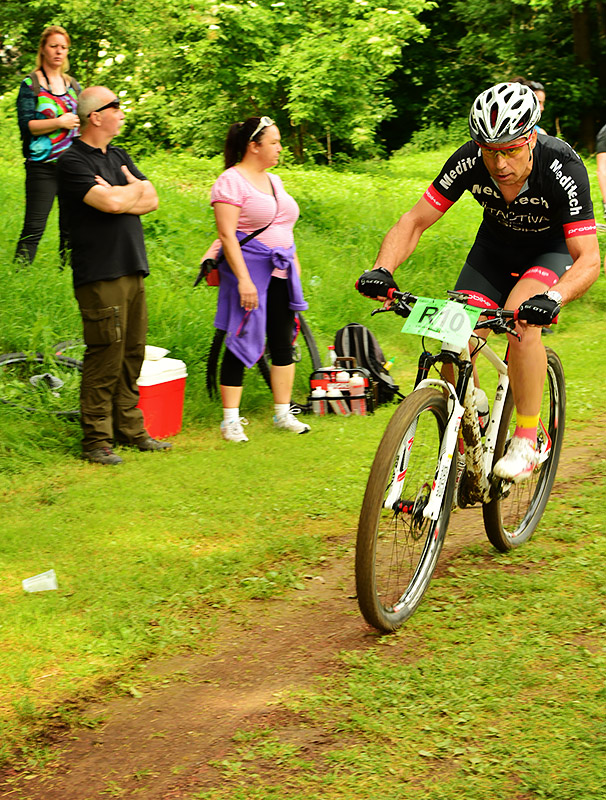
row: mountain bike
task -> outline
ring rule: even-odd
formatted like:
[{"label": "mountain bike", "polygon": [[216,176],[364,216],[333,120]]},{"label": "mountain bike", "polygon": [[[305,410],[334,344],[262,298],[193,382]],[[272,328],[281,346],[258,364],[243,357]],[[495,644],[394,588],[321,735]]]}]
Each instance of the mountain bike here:
[{"label": "mountain bike", "polygon": [[51,414],[58,417],[75,418],[79,415],[79,391],[81,378],[82,362],[78,359],[63,355],[61,352],[54,351],[50,355],[37,352],[29,353],[24,352],[0,354],[0,403],[18,408],[31,413],[35,412]]},{"label": "mountain bike", "polygon": [[[322,366],[319,351],[309,324],[300,312],[296,313],[292,344],[293,356],[293,361],[296,365],[295,376],[292,393],[292,404],[303,412],[311,411],[310,406],[307,400],[309,393],[309,375]],[[212,399],[218,395],[217,372],[224,348],[225,331],[216,328],[212,343],[207,355],[206,372],[206,386],[208,394]],[[256,365],[267,386],[271,391],[271,382],[270,377],[271,365],[267,355],[263,354]]]},{"label": "mountain bike", "polygon": [[[565,415],[565,384],[563,366],[555,352],[547,347],[547,373],[537,433],[538,463],[531,477],[517,484],[493,476],[492,467],[506,451],[516,425],[512,420],[514,406],[507,371],[507,352],[502,359],[475,331],[482,329],[517,336],[513,325],[518,311],[474,308],[466,304],[467,295],[449,291],[449,300],[434,300],[391,290],[392,308],[387,309],[407,318],[403,331],[422,335],[424,349],[419,359],[415,388],[397,408],[379,444],[369,476],[359,520],[355,562],[357,596],[360,609],[367,622],[382,632],[392,632],[414,613],[430,583],[444,540],[452,509],[482,503],[485,532],[496,549],[505,552],[529,540],[541,518],[554,481],[563,440]],[[495,373],[496,389],[486,430],[481,429],[476,402],[473,360],[479,355],[484,356],[489,369]],[[425,349],[425,337],[442,341],[441,350],[434,354]]]}]

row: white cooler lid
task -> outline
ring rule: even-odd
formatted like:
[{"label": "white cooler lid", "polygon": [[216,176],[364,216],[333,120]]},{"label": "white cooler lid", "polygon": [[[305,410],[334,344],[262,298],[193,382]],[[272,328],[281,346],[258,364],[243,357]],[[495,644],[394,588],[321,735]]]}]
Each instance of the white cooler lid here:
[{"label": "white cooler lid", "polygon": [[187,377],[186,365],[183,361],[172,358],[164,357],[162,358],[153,360],[145,359],[143,362],[140,375],[136,383],[140,386],[148,386],[171,381]]}]

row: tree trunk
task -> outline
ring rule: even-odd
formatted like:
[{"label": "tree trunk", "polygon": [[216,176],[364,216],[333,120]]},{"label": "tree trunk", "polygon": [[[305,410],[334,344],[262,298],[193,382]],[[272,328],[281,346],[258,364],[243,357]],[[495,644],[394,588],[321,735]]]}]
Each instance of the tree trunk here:
[{"label": "tree trunk", "polygon": [[[582,8],[572,9],[573,49],[576,63],[587,69],[587,75],[591,74],[591,43],[590,18],[588,5],[586,3]],[[594,114],[588,109],[583,109],[579,122],[579,138],[581,146],[593,152],[595,144]]]}]

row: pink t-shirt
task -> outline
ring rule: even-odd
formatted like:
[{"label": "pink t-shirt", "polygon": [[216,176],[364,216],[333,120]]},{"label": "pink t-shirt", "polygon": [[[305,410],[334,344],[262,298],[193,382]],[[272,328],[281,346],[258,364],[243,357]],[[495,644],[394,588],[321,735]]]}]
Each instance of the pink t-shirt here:
[{"label": "pink t-shirt", "polygon": [[255,238],[271,248],[278,247],[288,248],[294,244],[293,229],[299,215],[299,208],[294,198],[285,191],[281,178],[274,174],[268,174],[274,188],[276,198],[270,193],[262,192],[250,183],[235,167],[231,167],[220,175],[213,185],[211,192],[211,203],[220,202],[240,207],[240,215],[238,220],[237,229],[248,234],[271,222],[270,226]]}]

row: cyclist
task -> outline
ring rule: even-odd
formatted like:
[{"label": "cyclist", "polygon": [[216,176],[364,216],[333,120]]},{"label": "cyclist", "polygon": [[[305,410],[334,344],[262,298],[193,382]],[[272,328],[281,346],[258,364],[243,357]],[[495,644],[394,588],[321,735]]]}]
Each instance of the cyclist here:
[{"label": "cyclist", "polygon": [[529,477],[537,463],[536,433],[546,368],[546,353],[541,341],[541,328],[553,323],[562,306],[581,296],[600,275],[600,258],[587,172],[580,158],[567,143],[549,136],[537,136],[535,126],[541,115],[536,93],[520,83],[500,83],[481,93],[473,103],[469,118],[470,140],[450,157],[423,197],[386,233],[373,269],[362,274],[356,286],[363,295],[383,300],[389,288],[398,288],[392,274],[414,251],[423,232],[436,222],[467,189],[484,208],[483,221],[454,288],[469,293],[472,304],[482,308],[503,307],[520,310],[516,330],[521,340],[509,335],[509,375],[517,415],[515,432],[507,452],[494,467],[495,474],[514,483]]}]

